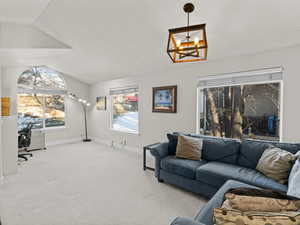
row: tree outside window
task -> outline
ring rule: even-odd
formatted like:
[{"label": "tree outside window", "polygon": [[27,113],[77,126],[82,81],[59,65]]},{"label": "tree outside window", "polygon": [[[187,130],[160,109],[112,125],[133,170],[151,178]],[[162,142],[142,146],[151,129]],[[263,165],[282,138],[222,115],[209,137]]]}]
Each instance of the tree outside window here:
[{"label": "tree outside window", "polygon": [[200,131],[202,134],[220,137],[236,138],[240,139],[247,138],[273,140],[279,141],[280,119],[280,83],[267,83],[265,84],[241,85],[201,89],[199,102],[200,106]]},{"label": "tree outside window", "polygon": [[18,99],[18,129],[20,130],[26,127],[28,123],[32,123],[34,129],[57,127],[65,126],[65,110],[64,97],[66,92],[66,88],[64,80],[61,74],[45,66],[33,67],[23,72],[18,80],[18,86],[19,90]]}]

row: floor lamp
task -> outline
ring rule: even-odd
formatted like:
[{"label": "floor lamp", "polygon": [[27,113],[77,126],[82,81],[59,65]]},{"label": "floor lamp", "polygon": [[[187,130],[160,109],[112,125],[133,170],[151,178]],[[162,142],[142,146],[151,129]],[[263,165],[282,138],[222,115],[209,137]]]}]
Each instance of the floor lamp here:
[{"label": "floor lamp", "polygon": [[85,132],[85,139],[84,137],[83,142],[91,142],[91,140],[92,139],[88,138],[88,134],[87,119],[87,109],[90,105],[90,103],[86,100],[79,98],[74,94],[70,93],[69,96],[71,99],[76,100],[81,104],[83,108],[84,116]]}]

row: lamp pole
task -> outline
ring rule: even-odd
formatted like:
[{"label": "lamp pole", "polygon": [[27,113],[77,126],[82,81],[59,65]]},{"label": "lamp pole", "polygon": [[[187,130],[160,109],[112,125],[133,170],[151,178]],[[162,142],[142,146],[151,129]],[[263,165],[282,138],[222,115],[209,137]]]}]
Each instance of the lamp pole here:
[{"label": "lamp pole", "polygon": [[78,97],[74,94],[73,93],[69,93],[69,95],[70,99],[74,100],[78,102],[82,105],[84,114],[85,133],[85,138],[84,136],[83,142],[91,142],[92,140],[88,138],[88,134],[87,119],[87,109],[91,104],[86,100],[82,99]]},{"label": "lamp pole", "polygon": [[88,134],[87,123],[87,114],[86,110],[87,112],[87,108],[89,104],[89,103],[85,104],[82,104],[84,112],[85,127],[85,139],[83,139],[83,142],[91,142],[91,139],[88,138]]}]

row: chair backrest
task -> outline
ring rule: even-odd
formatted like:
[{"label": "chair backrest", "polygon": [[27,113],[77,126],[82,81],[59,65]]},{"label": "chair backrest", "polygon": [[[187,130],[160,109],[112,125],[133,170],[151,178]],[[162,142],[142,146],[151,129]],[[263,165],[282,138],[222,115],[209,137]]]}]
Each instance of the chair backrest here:
[{"label": "chair backrest", "polygon": [[20,131],[19,130],[18,143],[18,147],[21,148],[26,148],[30,146],[31,142],[31,137],[33,125],[33,123],[28,123],[27,127]]}]

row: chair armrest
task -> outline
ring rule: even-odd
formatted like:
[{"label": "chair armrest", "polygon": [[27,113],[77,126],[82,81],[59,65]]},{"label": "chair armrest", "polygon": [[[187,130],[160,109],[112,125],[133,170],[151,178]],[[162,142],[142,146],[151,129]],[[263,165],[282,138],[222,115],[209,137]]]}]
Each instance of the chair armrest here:
[{"label": "chair armrest", "polygon": [[151,154],[155,157],[162,158],[168,155],[168,143],[166,142],[164,143],[160,143],[162,144],[157,145],[154,147],[150,149]]},{"label": "chair armrest", "polygon": [[197,221],[187,218],[177,218],[170,224],[173,225],[205,225],[205,224],[197,222]]}]

